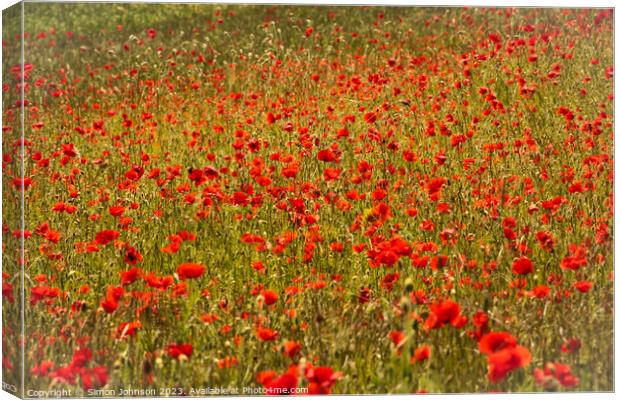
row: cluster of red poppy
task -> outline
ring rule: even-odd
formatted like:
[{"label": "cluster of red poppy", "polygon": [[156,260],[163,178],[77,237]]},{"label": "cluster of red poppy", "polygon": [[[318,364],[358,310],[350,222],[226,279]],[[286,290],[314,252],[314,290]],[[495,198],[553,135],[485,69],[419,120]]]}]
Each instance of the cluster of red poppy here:
[{"label": "cluster of red poppy", "polygon": [[[130,376],[146,388],[173,382],[186,388],[208,375],[214,384],[260,384],[269,394],[369,392],[391,388],[402,391],[529,390],[535,380],[540,390],[611,389],[608,331],[613,325],[613,108],[612,10],[434,9],[344,8],[207,5],[172,8],[136,4],[126,26],[110,26],[117,16],[82,5],[89,24],[76,23],[76,32],[63,32],[62,4],[33,3],[26,8],[40,8],[32,31],[4,38],[5,69],[3,121],[3,281],[5,376],[16,379],[21,348],[32,367],[33,386],[115,387]],[[27,306],[25,343],[18,337],[19,306]],[[184,27],[167,26],[181,14]],[[28,51],[23,67],[20,38]],[[25,222],[16,218],[24,201]]]},{"label": "cluster of red poppy", "polygon": [[79,348],[74,353],[70,363],[64,366],[56,367],[52,361],[43,361],[31,369],[30,372],[33,376],[46,377],[57,380],[66,384],[75,385],[78,377],[84,390],[106,386],[108,379],[108,371],[106,367],[101,365],[88,368],[87,365],[90,363],[93,356],[92,351],[88,348]]},{"label": "cluster of red poppy", "polygon": [[543,370],[538,368],[534,370],[534,376],[537,383],[549,391],[557,389],[558,384],[564,387],[569,388],[576,387],[579,383],[579,379],[572,374],[570,365],[558,363],[546,363]]},{"label": "cluster of red poppy", "polygon": [[493,382],[497,382],[505,378],[507,374],[516,369],[525,367],[529,365],[532,358],[530,352],[524,347],[517,344],[517,340],[507,332],[489,332],[480,339],[478,346],[481,353],[487,355],[488,367],[488,378]]},{"label": "cluster of red poppy", "polygon": [[[298,365],[294,364],[289,367],[287,371],[281,375],[272,370],[260,372],[257,376],[257,380],[266,390],[266,395],[281,395],[300,394],[321,395],[330,394],[333,386],[343,375],[338,372],[334,372],[332,368],[323,366],[315,367],[311,364],[306,364],[303,368]],[[298,391],[299,385],[302,379],[306,380],[308,385],[306,391]]]}]

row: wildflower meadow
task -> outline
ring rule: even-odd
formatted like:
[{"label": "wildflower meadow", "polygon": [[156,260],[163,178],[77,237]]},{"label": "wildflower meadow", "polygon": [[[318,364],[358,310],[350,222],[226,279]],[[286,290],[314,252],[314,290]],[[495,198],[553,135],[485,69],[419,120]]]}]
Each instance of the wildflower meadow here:
[{"label": "wildflower meadow", "polygon": [[274,5],[79,3],[25,2],[3,11],[2,134],[2,296],[4,389],[23,397],[115,397],[125,392],[138,396],[195,396],[213,394],[361,394],[590,391],[613,391],[613,145],[613,13],[612,9],[381,7]]}]

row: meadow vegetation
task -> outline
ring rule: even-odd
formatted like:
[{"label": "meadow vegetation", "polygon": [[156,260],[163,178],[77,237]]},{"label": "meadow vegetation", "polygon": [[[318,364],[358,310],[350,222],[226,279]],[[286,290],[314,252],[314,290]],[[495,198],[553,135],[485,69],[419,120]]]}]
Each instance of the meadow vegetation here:
[{"label": "meadow vegetation", "polygon": [[[3,370],[6,381],[19,379],[21,358],[19,342],[20,263],[24,272],[26,389],[71,388],[179,388],[181,394],[200,387],[263,387],[272,392],[304,387],[311,393],[382,393],[613,390],[613,16],[611,10],[200,5],[25,3],[24,65],[16,10],[5,11],[3,42]],[[21,195],[25,203],[25,227],[19,217]],[[24,140],[21,136],[21,107],[24,111]]]}]

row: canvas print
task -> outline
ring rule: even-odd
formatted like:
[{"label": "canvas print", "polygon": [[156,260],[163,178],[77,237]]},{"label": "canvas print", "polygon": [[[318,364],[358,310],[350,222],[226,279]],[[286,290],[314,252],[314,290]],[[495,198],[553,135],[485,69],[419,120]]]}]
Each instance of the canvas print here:
[{"label": "canvas print", "polygon": [[2,366],[4,391],[23,398],[452,393],[613,391],[613,251],[614,119],[613,10],[596,8],[533,8],[21,2],[3,11],[2,54]]}]

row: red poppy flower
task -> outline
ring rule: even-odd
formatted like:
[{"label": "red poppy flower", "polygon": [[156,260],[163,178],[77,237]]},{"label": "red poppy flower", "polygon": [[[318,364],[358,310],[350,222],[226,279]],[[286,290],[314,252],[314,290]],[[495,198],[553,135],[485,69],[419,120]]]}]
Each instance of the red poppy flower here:
[{"label": "red poppy flower", "polygon": [[294,394],[297,387],[298,382],[298,378],[293,374],[288,372],[276,378],[268,379],[263,378],[263,386],[266,390],[266,395],[290,395]]},{"label": "red poppy flower", "polygon": [[31,290],[31,298],[30,300],[31,304],[36,304],[40,301],[45,301],[43,300],[48,299],[48,304],[50,299],[53,299],[59,296],[61,292],[58,288],[54,288],[46,286],[34,286]]},{"label": "red poppy flower", "polygon": [[458,328],[463,326],[466,322],[468,318],[461,316],[461,312],[459,304],[450,300],[445,300],[429,305],[430,313],[424,325],[425,329],[433,329],[440,328],[447,324],[451,325]]},{"label": "red poppy flower", "polygon": [[373,112],[369,112],[364,115],[364,119],[367,123],[371,124],[377,121],[377,114]]},{"label": "red poppy flower", "polygon": [[530,293],[532,297],[541,298],[541,299],[547,297],[550,293],[551,289],[548,286],[544,285],[540,285],[533,288]]},{"label": "red poppy flower", "polygon": [[109,287],[107,291],[106,297],[101,302],[101,307],[108,313],[113,313],[117,309],[119,305],[119,301],[122,296],[124,292],[123,287]]},{"label": "red poppy flower", "polygon": [[552,390],[557,388],[557,384],[567,388],[571,388],[579,385],[579,379],[575,376],[572,373],[570,365],[558,363],[547,363],[542,371],[540,368],[535,369],[533,374],[536,382],[547,390]]},{"label": "red poppy flower", "polygon": [[561,351],[564,353],[574,353],[580,349],[581,347],[581,341],[577,338],[571,338],[564,342],[561,346]]},{"label": "red poppy flower", "polygon": [[258,337],[261,341],[274,341],[279,335],[277,331],[267,328],[262,327],[258,327],[256,332]]},{"label": "red poppy flower", "polygon": [[422,362],[430,358],[431,352],[431,348],[427,345],[423,345],[415,349],[414,354],[411,358],[410,362],[415,363]]},{"label": "red poppy flower", "polygon": [[121,206],[111,206],[109,209],[110,214],[113,216],[120,216],[124,213],[125,209],[125,207]]},{"label": "red poppy flower", "polygon": [[330,245],[330,249],[335,252],[339,253],[343,251],[344,250],[344,246],[343,243],[339,242],[332,242]]},{"label": "red poppy flower", "polygon": [[195,279],[201,277],[204,273],[206,269],[203,265],[196,263],[183,263],[177,267],[176,271],[178,275],[181,280],[191,279]]},{"label": "red poppy flower", "polygon": [[166,351],[169,356],[175,359],[179,359],[182,356],[186,356],[188,359],[192,355],[193,351],[193,347],[190,343],[186,343],[178,344],[174,343],[167,346]]},{"label": "red poppy flower", "polygon": [[323,176],[325,181],[331,181],[339,179],[341,171],[341,169],[335,168],[326,168],[324,171]]},{"label": "red poppy flower", "polygon": [[309,381],[308,391],[310,395],[325,394],[331,394],[331,389],[338,379],[342,378],[342,373],[334,372],[331,367],[321,366],[315,368],[310,365],[305,370],[306,379]]},{"label": "red poppy flower", "polygon": [[505,348],[511,348],[516,346],[517,342],[515,338],[506,332],[489,332],[481,338],[478,344],[481,353],[489,355],[501,350]]},{"label": "red poppy flower", "polygon": [[118,338],[122,338],[130,336],[134,336],[141,327],[141,323],[138,321],[134,321],[130,322],[125,322],[120,324],[117,329],[117,336]]},{"label": "red poppy flower", "polygon": [[290,164],[286,167],[282,169],[282,175],[286,178],[295,178],[297,174],[298,174],[300,169],[298,165],[294,163]]},{"label": "red poppy flower", "polygon": [[178,234],[184,242],[185,241],[195,241],[196,239],[196,234],[186,231],[179,231]]},{"label": "red poppy flower", "polygon": [[271,305],[278,301],[278,296],[274,291],[268,290],[263,290],[261,293],[264,299],[266,305]]},{"label": "red poppy flower", "polygon": [[142,256],[139,252],[138,250],[131,246],[126,248],[125,254],[125,258],[124,259],[127,264],[131,265],[135,265],[141,262],[142,260]]},{"label": "red poppy flower", "polygon": [[301,352],[301,343],[300,343],[296,341],[290,341],[288,340],[283,343],[283,347],[282,351],[290,358],[293,358]]},{"label": "red poppy flower", "polygon": [[149,287],[165,290],[173,284],[174,278],[171,276],[158,277],[151,273],[143,277],[145,281]]},{"label": "red poppy flower", "polygon": [[577,281],[579,282],[575,282],[574,286],[579,292],[583,293],[587,293],[592,288],[593,284],[592,282],[588,281]]},{"label": "red poppy flower", "polygon": [[531,354],[527,349],[521,346],[517,346],[513,347],[507,347],[488,356],[488,377],[491,382],[498,382],[502,380],[512,371],[518,368],[522,368],[528,365],[531,361]]},{"label": "red poppy flower", "polygon": [[326,162],[332,162],[336,160],[336,156],[332,150],[330,149],[326,149],[318,152],[317,156],[318,160]]},{"label": "red poppy flower", "polygon": [[587,259],[584,257],[580,257],[568,256],[564,258],[563,258],[560,264],[561,269],[576,270],[587,265]]},{"label": "red poppy flower", "polygon": [[118,239],[119,235],[120,235],[118,231],[112,230],[105,230],[98,232],[95,237],[95,241],[99,244],[102,245],[106,245],[112,241]]},{"label": "red poppy flower", "polygon": [[21,190],[29,188],[32,184],[32,179],[29,177],[22,178],[16,177],[12,180],[13,185],[18,189]]},{"label": "red poppy flower", "polygon": [[401,331],[392,331],[389,333],[389,337],[392,342],[397,348],[403,345],[406,339],[406,338],[405,334]]},{"label": "red poppy flower", "polygon": [[526,275],[533,272],[533,265],[529,258],[525,256],[523,256],[513,261],[512,268],[513,273],[521,275]]},{"label": "red poppy flower", "polygon": [[138,279],[141,274],[141,270],[138,268],[132,268],[132,269],[125,271],[124,271],[120,273],[121,277],[121,285],[124,286],[128,285],[134,282]]}]

